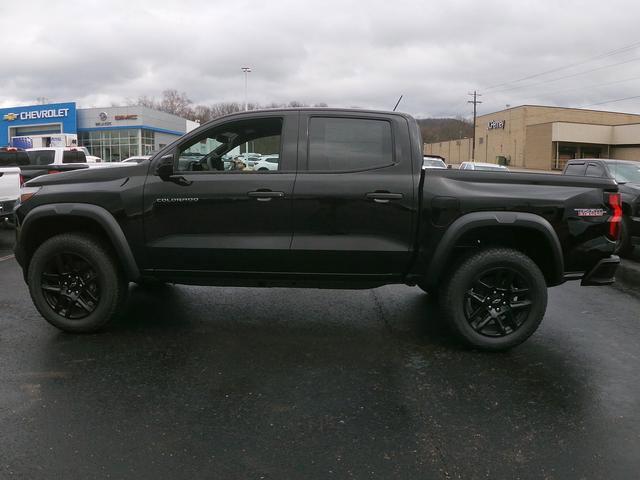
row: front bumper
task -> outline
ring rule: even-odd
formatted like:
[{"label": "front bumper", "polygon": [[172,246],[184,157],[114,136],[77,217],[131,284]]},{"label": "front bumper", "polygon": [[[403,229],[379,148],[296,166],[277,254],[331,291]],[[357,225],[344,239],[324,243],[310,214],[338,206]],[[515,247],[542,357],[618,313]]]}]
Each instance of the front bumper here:
[{"label": "front bumper", "polygon": [[615,279],[615,274],[620,262],[620,257],[613,255],[599,261],[592,269],[586,272],[581,282],[581,286],[593,286],[608,285],[613,283]]},{"label": "front bumper", "polygon": [[8,218],[13,220],[15,214],[13,213],[16,203],[15,199],[10,201],[0,201],[0,219]]}]

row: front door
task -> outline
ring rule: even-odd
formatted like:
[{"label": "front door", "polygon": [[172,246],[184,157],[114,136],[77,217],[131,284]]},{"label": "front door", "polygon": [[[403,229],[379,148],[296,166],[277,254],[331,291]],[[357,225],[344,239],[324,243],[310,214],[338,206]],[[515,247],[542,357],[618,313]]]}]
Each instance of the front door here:
[{"label": "front door", "polygon": [[[146,269],[158,272],[230,273],[237,272],[282,272],[287,270],[289,251],[292,233],[292,193],[295,178],[298,112],[275,113],[259,117],[239,115],[233,120],[198,129],[176,145],[169,153],[174,159],[174,175],[162,178],[154,173],[160,159],[154,160],[145,188],[145,228]],[[265,169],[259,161],[263,156],[271,159]]]}]

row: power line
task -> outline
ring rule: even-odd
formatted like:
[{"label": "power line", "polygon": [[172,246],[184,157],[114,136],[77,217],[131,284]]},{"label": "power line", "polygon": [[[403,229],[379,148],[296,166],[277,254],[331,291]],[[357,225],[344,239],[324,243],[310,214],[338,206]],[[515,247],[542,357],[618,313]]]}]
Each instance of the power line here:
[{"label": "power line", "polygon": [[485,88],[485,91],[488,90],[516,83],[546,75],[550,73],[553,73],[588,63],[592,61],[616,55],[630,50],[640,45],[640,42],[636,42],[629,45],[621,47],[587,59],[582,61],[538,73],[530,75],[514,80],[491,86]]},{"label": "power line", "polygon": [[584,105],[574,108],[583,108],[593,106],[603,105],[607,104],[620,102],[622,101],[640,98],[640,95],[635,95],[637,96],[632,96],[619,99],[612,100],[601,102]]},{"label": "power line", "polygon": [[558,81],[563,80],[568,78],[572,78],[589,73],[633,62],[640,60],[640,57],[634,57],[634,58],[612,64],[607,65],[598,67],[580,72],[569,75],[525,85],[508,88],[491,92],[493,94],[497,93],[501,93],[509,91],[521,89]]},{"label": "power line", "polygon": [[633,77],[621,80],[592,85],[588,85],[584,87],[573,88],[554,91],[552,92],[544,92],[543,95],[555,95],[560,93],[564,93],[582,90],[588,90],[588,89],[617,84],[626,82],[640,79],[640,76]]}]

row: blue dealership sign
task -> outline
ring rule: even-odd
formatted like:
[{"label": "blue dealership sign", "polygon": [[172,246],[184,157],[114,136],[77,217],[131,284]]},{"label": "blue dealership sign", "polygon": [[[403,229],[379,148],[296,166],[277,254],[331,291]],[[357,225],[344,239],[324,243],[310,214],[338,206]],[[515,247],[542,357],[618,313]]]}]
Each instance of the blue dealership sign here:
[{"label": "blue dealership sign", "polygon": [[25,106],[0,109],[0,147],[4,146],[9,144],[10,137],[17,136],[21,137],[31,135],[64,133],[71,134],[77,134],[77,118],[75,102]]}]

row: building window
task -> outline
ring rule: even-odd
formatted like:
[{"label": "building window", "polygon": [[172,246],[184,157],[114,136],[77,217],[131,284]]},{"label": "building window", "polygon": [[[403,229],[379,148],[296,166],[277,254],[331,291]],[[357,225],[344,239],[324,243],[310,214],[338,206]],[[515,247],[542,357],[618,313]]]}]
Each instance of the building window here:
[{"label": "building window", "polygon": [[108,162],[115,162],[123,160],[131,156],[135,156],[140,154],[140,145],[138,139],[138,129],[125,129],[111,130],[105,129],[86,132],[79,132],[79,145],[87,147],[91,155],[97,156]]}]

